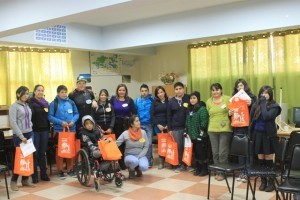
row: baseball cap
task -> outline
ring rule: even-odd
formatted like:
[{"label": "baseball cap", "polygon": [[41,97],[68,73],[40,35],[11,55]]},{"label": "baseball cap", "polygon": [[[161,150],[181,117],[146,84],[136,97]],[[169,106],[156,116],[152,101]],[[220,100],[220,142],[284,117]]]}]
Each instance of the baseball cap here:
[{"label": "baseball cap", "polygon": [[87,82],[87,81],[84,77],[80,76],[78,77],[77,78],[76,84],[77,83],[81,81]]}]

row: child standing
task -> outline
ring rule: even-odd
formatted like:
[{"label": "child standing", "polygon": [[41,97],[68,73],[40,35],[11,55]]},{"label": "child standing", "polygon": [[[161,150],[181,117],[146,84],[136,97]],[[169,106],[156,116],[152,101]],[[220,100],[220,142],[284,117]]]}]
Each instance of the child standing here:
[{"label": "child standing", "polygon": [[208,124],[208,112],[206,106],[204,102],[200,101],[200,93],[196,91],[190,94],[190,102],[186,119],[186,129],[187,133],[191,140],[193,144],[193,151],[195,162],[196,167],[194,173],[195,176],[200,175],[198,176],[203,176],[207,175],[208,171],[207,166],[207,148],[208,136],[207,132]]},{"label": "child standing", "polygon": [[175,96],[169,102],[167,112],[168,127],[176,142],[178,146],[178,158],[180,163],[175,170],[175,173],[178,173],[184,170],[185,170],[186,166],[182,163],[182,159],[184,146],[184,139],[183,141],[185,130],[186,110],[187,110],[189,101],[189,96],[185,94],[184,90],[184,86],[182,82],[177,82],[174,84]]},{"label": "child standing", "polygon": [[[67,89],[67,87],[63,85],[59,85],[57,89],[57,95],[55,99],[50,104],[48,117],[49,121],[53,122],[54,131],[56,132],[55,136],[58,142],[58,136],[59,132],[62,132],[64,128],[69,128],[71,132],[75,132],[76,130],[76,126],[75,124],[79,117],[79,114],[76,106],[74,102],[68,98]],[[59,177],[64,177],[63,166],[63,162],[64,158],[58,156],[58,152],[57,150],[56,159],[56,163]],[[70,176],[74,176],[74,173],[72,168],[73,166],[73,158],[66,158],[68,175]]]}]

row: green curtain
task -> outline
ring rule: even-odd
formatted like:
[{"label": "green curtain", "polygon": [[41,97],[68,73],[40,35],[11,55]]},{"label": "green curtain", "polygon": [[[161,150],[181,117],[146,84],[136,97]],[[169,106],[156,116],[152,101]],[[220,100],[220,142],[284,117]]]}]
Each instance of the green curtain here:
[{"label": "green curtain", "polygon": [[188,86],[188,92],[195,90],[201,91],[202,100],[205,101],[210,97],[210,91],[209,89],[211,84],[218,82],[222,85],[224,94],[231,96],[235,81],[239,78],[244,78],[252,89],[255,94],[256,94],[260,87],[265,84],[272,84],[272,76],[269,77],[271,69],[270,52],[270,47],[268,37],[269,36],[265,34],[258,37],[253,37],[249,36],[232,39],[194,45],[189,45],[189,63]]}]

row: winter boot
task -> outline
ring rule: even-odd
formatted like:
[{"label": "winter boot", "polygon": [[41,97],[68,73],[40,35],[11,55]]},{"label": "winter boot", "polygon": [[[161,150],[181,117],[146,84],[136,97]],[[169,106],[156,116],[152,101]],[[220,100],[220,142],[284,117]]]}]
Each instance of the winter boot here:
[{"label": "winter boot", "polygon": [[261,177],[261,184],[259,188],[260,191],[264,191],[266,189],[267,183],[267,178],[265,177]]},{"label": "winter boot", "polygon": [[17,185],[17,182],[13,181],[11,181],[10,186],[11,190],[14,191],[18,191],[19,189]]},{"label": "winter boot", "polygon": [[271,192],[275,190],[274,182],[274,178],[268,178],[267,185],[266,189],[265,187],[265,192]]},{"label": "winter boot", "polygon": [[158,161],[159,161],[158,165],[158,169],[163,169],[164,167],[164,157],[159,157]]},{"label": "winter boot", "polygon": [[197,162],[196,161],[196,165],[195,170],[193,174],[194,176],[198,176],[201,172],[202,168],[202,164],[201,164]]},{"label": "winter boot", "polygon": [[199,176],[202,176],[200,177],[208,175],[208,168],[207,163],[203,163],[202,166],[201,173],[200,171]]},{"label": "winter boot", "polygon": [[129,177],[127,178],[132,179],[136,178],[135,177],[135,170],[133,170],[129,169]]}]

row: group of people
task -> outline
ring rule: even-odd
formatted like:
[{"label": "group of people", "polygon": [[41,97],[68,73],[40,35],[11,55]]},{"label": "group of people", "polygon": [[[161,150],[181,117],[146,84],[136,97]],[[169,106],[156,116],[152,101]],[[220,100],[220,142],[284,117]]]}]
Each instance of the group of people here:
[{"label": "group of people", "polygon": [[[134,100],[128,96],[128,90],[126,84],[118,84],[115,95],[110,98],[107,89],[100,90],[98,100],[95,99],[94,93],[86,88],[86,80],[78,78],[76,85],[76,89],[69,94],[65,85],[57,86],[57,97],[49,104],[44,98],[44,86],[36,85],[33,92],[33,97],[29,98],[29,89],[23,85],[16,90],[17,101],[10,108],[10,119],[13,132],[13,138],[15,146],[19,146],[21,142],[26,143],[29,138],[33,138],[36,149],[34,156],[34,173],[32,177],[32,183],[36,183],[40,180],[49,181],[46,171],[46,159],[45,155],[48,139],[48,135],[51,121],[56,136],[66,128],[69,128],[71,132],[76,132],[76,137],[86,144],[90,150],[90,155],[96,158],[102,156],[96,143],[100,139],[104,139],[102,135],[114,133],[117,138],[116,142],[124,156],[119,162],[121,169],[129,169],[129,178],[141,177],[143,172],[153,165],[152,138],[154,134],[172,134],[178,146],[179,165],[174,167],[176,173],[186,170],[194,171],[194,175],[203,176],[207,175],[209,144],[211,145],[213,163],[224,163],[228,162],[229,151],[232,134],[243,136],[250,135],[255,144],[255,152],[258,156],[259,164],[272,167],[273,161],[273,155],[276,151],[276,132],[275,118],[281,113],[281,108],[273,98],[273,92],[271,86],[264,86],[260,89],[257,100],[244,79],[238,79],[233,89],[233,95],[242,89],[252,98],[246,101],[250,111],[250,127],[231,127],[230,116],[236,112],[228,107],[230,97],[223,94],[221,84],[217,83],[212,84],[210,88],[211,96],[206,102],[202,101],[200,92],[194,91],[189,95],[185,94],[184,83],[178,82],[174,84],[175,97],[169,98],[163,86],[156,87],[153,97],[149,92],[149,87],[143,83],[140,88],[141,96]],[[185,137],[189,137],[193,144],[193,166],[188,168],[182,161]],[[64,159],[56,155],[56,163],[59,177],[65,176],[63,164]],[[262,177],[261,190],[272,191],[274,187],[272,181]],[[67,174],[73,176],[73,158],[66,159]],[[14,173],[11,180],[11,190],[18,191],[17,183],[18,175]],[[22,185],[31,187],[35,186],[29,182],[28,177],[22,177]],[[159,156],[158,169],[164,168],[165,157]],[[224,174],[217,173],[215,178],[220,181],[224,179]],[[239,157],[239,163],[246,163],[246,157]],[[241,172],[240,181],[245,179],[243,172]],[[40,169],[40,176],[38,176],[38,165]]]}]

